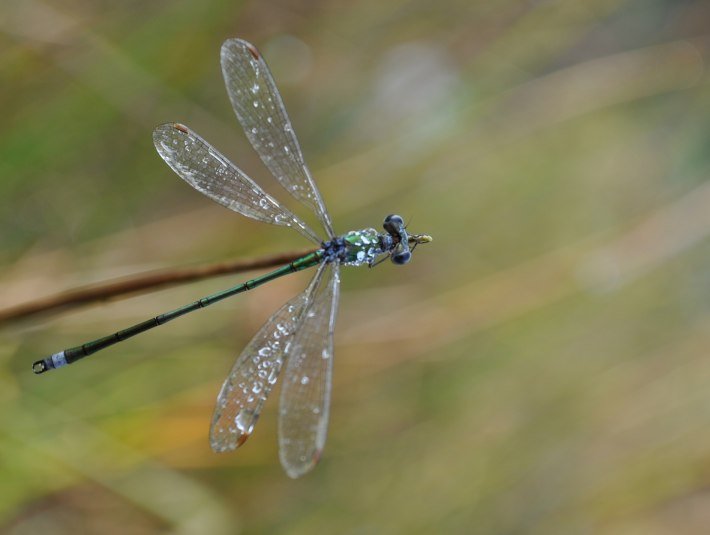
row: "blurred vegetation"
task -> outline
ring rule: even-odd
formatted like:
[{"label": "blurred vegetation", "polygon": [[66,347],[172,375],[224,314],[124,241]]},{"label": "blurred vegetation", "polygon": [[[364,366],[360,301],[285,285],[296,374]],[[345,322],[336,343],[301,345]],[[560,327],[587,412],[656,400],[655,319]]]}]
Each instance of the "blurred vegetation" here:
[{"label": "blurred vegetation", "polygon": [[297,234],[249,221],[208,201],[178,180],[153,151],[150,130],[165,120],[187,123],[283,200],[284,196],[248,145],[229,107],[218,64],[221,41],[237,35],[256,43],[269,61],[312,169],[340,231],[378,224],[388,212],[403,213],[414,232],[430,232],[436,242],[417,251],[411,266],[346,271],[336,339],[337,356],[329,438],[323,459],[313,474],[294,482],[281,473],[276,450],[276,399],[271,400],[253,438],[236,454],[215,455],[207,444],[213,401],[232,361],[268,314],[306,285],[307,274],[295,275],[178,321],[64,372],[35,378],[29,364],[40,356],[95,338],[233,283],[234,278],[219,279],[3,328],[0,332],[0,528],[5,533],[532,533],[705,534],[710,523],[710,318],[710,185],[709,4],[701,0],[497,1],[234,2],[225,0],[171,1],[4,0],[0,6],[0,266],[1,307],[87,283],[156,268],[259,255],[304,247]]}]

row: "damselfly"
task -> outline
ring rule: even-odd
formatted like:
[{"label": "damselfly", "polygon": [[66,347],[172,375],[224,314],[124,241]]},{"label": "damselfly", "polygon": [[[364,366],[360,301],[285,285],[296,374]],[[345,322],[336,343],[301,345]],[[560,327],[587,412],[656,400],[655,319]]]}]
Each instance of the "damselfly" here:
[{"label": "damselfly", "polygon": [[324,241],[299,218],[280,204],[226,158],[187,127],[180,124],[165,124],[154,129],[153,138],[158,153],[173,170],[191,186],[220,204],[253,219],[294,229],[319,246],[317,250],[271,272],[99,339],[54,354],[33,364],[33,371],[38,374],[70,364],[124,340],[233,295],[247,291],[284,275],[317,266],[317,270],[306,290],[289,301],[271,316],[238,357],[219,393],[210,431],[211,448],[218,452],[232,450],[242,445],[251,434],[266,400],[285,365],[285,376],[281,393],[279,417],[279,450],[281,463],[288,475],[295,478],[307,472],[317,463],[325,443],[328,420],[333,360],[333,333],[339,297],[340,265],[370,266],[387,257],[396,265],[409,263],[415,245],[431,242],[431,236],[408,233],[400,216],[390,215],[385,218],[382,233],[370,228],[348,232],[340,237],[334,234],[330,217],[303,157],[300,147],[271,74],[263,58],[254,46],[244,40],[230,39],[221,48],[221,65],[230,101],[247,137],[265,165],[292,196],[315,212],[327,236]]}]

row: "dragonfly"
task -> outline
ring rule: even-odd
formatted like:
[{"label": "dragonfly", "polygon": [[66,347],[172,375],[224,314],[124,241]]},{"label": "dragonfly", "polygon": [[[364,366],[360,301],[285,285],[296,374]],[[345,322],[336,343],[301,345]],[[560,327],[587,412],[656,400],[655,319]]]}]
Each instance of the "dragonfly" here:
[{"label": "dragonfly", "polygon": [[210,430],[210,445],[215,452],[231,451],[243,445],[252,433],[266,401],[284,367],[278,422],[279,457],[286,474],[295,479],[310,471],[319,461],[326,441],[333,370],[333,336],[339,301],[340,266],[373,266],[388,258],[396,265],[408,264],[417,245],[432,242],[431,235],[409,233],[402,217],[394,214],[384,217],[383,232],[367,228],[336,235],[327,209],[303,157],[300,145],[268,66],[256,47],[242,39],[228,39],[221,47],[221,67],[232,107],[250,143],[281,186],[297,200],[314,212],[326,236],[323,240],[300,218],[267,193],[248,176],[188,127],[178,123],[161,124],[153,131],[153,141],[158,153],[177,175],[197,190],[221,205],[252,219],[293,229],[318,246],[316,250],[270,272],[101,338],[56,353],[33,363],[33,373],[40,374],[65,366],[184,315],[289,274],[316,266],[315,274],[305,290],[278,309],[259,330],[237,358],[218,395]]}]

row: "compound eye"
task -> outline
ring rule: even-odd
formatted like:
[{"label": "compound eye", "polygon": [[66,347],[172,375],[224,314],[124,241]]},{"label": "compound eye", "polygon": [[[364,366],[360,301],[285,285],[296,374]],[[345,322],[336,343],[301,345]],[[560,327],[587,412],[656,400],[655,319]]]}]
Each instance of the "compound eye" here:
[{"label": "compound eye", "polygon": [[411,252],[407,251],[401,253],[395,254],[391,256],[391,260],[394,264],[399,265],[403,265],[408,263],[411,259]]},{"label": "compound eye", "polygon": [[404,220],[398,215],[392,214],[387,216],[384,220],[383,227],[390,235],[399,237],[400,233],[403,229],[404,225]]}]

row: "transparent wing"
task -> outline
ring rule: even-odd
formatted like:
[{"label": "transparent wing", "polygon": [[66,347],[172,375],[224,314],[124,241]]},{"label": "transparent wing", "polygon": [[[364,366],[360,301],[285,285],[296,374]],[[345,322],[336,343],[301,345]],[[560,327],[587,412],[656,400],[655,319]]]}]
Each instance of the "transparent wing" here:
[{"label": "transparent wing", "polygon": [[158,152],[165,162],[183,179],[196,189],[220,204],[243,215],[264,222],[294,228],[311,241],[320,244],[318,237],[304,222],[270,196],[251,179],[199,136],[183,125],[175,123],[159,125],[153,132],[153,141]]},{"label": "transparent wing", "polygon": [[339,298],[339,264],[328,264],[326,274],[312,295],[312,304],[306,309],[305,316],[291,342],[285,364],[286,368],[281,394],[279,420],[279,448],[281,464],[290,477],[297,478],[312,469],[319,460],[326,438],[329,412],[332,372],[333,350],[333,333]]},{"label": "transparent wing", "polygon": [[229,39],[221,47],[221,63],[227,90],[234,110],[250,142],[264,163],[283,187],[297,199],[315,212],[320,220],[329,238],[334,237],[330,218],[321,196],[305,163],[300,146],[275,83],[265,62],[255,47],[248,42],[238,39]]},{"label": "transparent wing", "polygon": [[306,290],[288,302],[275,313],[268,320],[240,354],[223,385],[218,396],[210,432],[210,441],[212,449],[217,452],[222,452],[235,449],[243,444],[251,434],[261,412],[263,405],[276,382],[284,360],[284,356],[301,322],[305,317],[303,313],[312,300],[315,290],[320,284],[325,264],[321,264],[311,283]]}]

